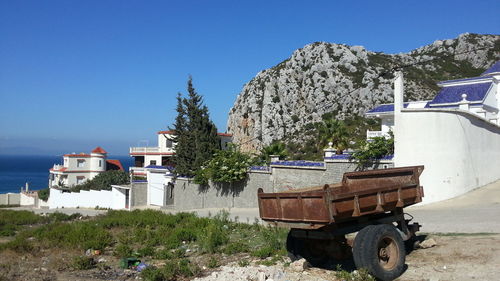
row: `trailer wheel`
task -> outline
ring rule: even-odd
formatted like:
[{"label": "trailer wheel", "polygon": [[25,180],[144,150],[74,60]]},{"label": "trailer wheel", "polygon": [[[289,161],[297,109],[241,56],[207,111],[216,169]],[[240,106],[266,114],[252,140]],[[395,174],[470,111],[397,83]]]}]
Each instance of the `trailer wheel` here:
[{"label": "trailer wheel", "polygon": [[370,274],[381,280],[392,280],[398,278],[404,271],[405,267],[405,249],[403,241],[399,233],[393,225],[382,224],[380,225],[376,225],[369,229],[363,243],[361,241],[363,256],[360,263],[361,267],[365,267]]},{"label": "trailer wheel", "polygon": [[374,225],[368,225],[362,229],[356,234],[353,245],[352,250],[352,251],[354,262],[357,268],[361,268],[366,267],[365,256],[365,241],[366,241],[370,231],[373,229]]},{"label": "trailer wheel", "polygon": [[286,247],[288,255],[292,262],[301,259],[303,254],[304,243],[302,239],[293,236],[292,233],[293,230],[290,230],[287,237],[286,243]]}]

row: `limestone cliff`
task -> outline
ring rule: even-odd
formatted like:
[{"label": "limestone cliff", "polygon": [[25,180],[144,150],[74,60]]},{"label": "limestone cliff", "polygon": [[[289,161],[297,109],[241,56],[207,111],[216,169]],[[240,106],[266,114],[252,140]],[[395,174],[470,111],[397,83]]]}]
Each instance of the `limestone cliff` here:
[{"label": "limestone cliff", "polygon": [[368,51],[363,46],[350,46],[332,43],[318,42],[306,46],[293,52],[290,58],[271,68],[260,72],[244,86],[229,114],[228,125],[228,132],[233,134],[234,141],[240,145],[244,151],[255,151],[275,140],[280,140],[292,137],[298,137],[297,132],[322,120],[322,114],[329,113],[340,119],[355,115],[361,115],[378,104],[392,102],[392,68],[403,65],[412,65],[404,68],[405,78],[405,100],[420,100],[433,98],[438,89],[435,82],[451,79],[476,76],[500,58],[500,36],[471,34],[466,33],[454,39],[436,41],[432,44],[414,50],[409,53],[389,54]]}]

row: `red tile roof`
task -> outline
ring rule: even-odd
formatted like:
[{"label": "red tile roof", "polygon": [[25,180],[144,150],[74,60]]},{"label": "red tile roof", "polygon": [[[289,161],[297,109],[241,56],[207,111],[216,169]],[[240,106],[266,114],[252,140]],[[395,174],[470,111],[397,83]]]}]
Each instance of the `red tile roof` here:
[{"label": "red tile roof", "polygon": [[79,158],[91,157],[91,155],[90,154],[86,154],[82,152],[83,153],[77,154],[66,154],[63,156],[68,157],[81,157]]},{"label": "red tile roof", "polygon": [[164,131],[160,131],[156,134],[174,134],[174,131],[172,130],[168,130]]},{"label": "red tile roof", "polygon": [[97,147],[93,150],[90,152],[95,153],[105,154],[107,153],[104,149],[99,146]]},{"label": "red tile roof", "polygon": [[224,133],[218,133],[219,137],[220,136],[232,137],[232,134]]},{"label": "red tile roof", "polygon": [[120,161],[121,160],[112,159],[108,159],[106,160],[107,166],[107,170],[119,170],[124,171],[124,169]]}]

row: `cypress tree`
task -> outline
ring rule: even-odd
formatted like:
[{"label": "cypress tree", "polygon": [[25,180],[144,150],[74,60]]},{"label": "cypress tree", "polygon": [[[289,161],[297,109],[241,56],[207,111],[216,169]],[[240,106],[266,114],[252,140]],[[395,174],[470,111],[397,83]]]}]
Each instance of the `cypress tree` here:
[{"label": "cypress tree", "polygon": [[188,97],[184,98],[179,94],[177,98],[177,115],[174,126],[175,136],[173,140],[176,142],[176,153],[172,160],[176,164],[175,171],[176,175],[191,177],[206,161],[210,160],[218,147],[219,143],[219,139],[217,135],[217,128],[210,119],[208,109],[203,103],[202,96],[197,93],[192,84],[192,77],[189,77],[187,86],[188,90]]}]

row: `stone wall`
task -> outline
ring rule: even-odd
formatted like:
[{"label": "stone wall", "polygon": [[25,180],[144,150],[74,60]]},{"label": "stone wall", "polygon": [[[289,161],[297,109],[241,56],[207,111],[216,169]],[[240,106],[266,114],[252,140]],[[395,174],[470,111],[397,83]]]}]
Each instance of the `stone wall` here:
[{"label": "stone wall", "polygon": [[[174,191],[175,203],[175,209],[182,210],[209,208],[258,208],[257,195],[257,191],[260,187],[266,192],[276,192],[293,189],[335,183],[340,182],[344,173],[357,170],[357,164],[346,161],[327,161],[325,162],[315,162],[319,164],[315,166],[302,165],[304,166],[293,165],[272,165],[268,170],[250,171],[245,181],[229,184],[211,184],[207,187],[202,187],[192,182],[192,179],[182,178],[178,178],[175,183]],[[390,161],[385,161],[374,167],[382,168],[387,167],[394,167]]]}]

